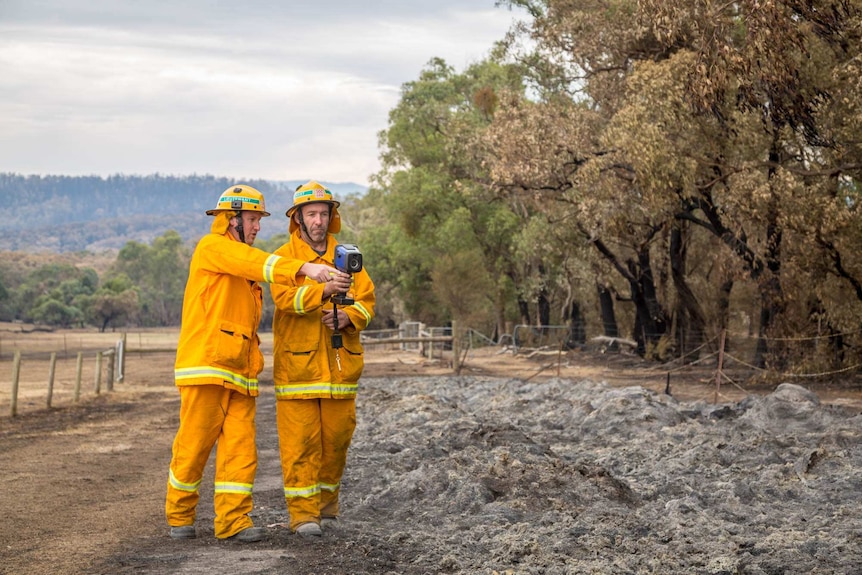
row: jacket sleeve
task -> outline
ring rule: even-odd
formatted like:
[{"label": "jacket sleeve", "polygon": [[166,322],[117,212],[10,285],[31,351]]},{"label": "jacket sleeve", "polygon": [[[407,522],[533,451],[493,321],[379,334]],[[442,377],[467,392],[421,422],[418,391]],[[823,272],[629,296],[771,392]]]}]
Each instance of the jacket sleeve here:
[{"label": "jacket sleeve", "polygon": [[367,273],[364,269],[353,276],[353,287],[351,291],[354,300],[354,304],[345,307],[344,310],[348,315],[351,321],[352,325],[348,330],[354,329],[358,331],[366,329],[368,325],[374,317],[374,309],[376,300],[373,282]]},{"label": "jacket sleeve", "polygon": [[305,262],[272,254],[226,237],[214,234],[203,236],[198,245],[197,252],[201,269],[212,273],[233,275],[253,281],[275,284],[290,284],[297,281],[300,268]]},{"label": "jacket sleeve", "polygon": [[299,285],[272,285],[270,289],[273,301],[278,309],[288,313],[299,315],[305,315],[320,308],[323,304],[323,296],[324,284],[307,282]]}]

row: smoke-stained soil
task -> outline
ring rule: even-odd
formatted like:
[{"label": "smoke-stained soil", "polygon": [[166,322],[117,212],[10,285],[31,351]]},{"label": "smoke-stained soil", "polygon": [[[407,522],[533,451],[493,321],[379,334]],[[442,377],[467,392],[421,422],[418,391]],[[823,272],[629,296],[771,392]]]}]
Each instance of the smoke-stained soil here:
[{"label": "smoke-stained soil", "polygon": [[212,470],[204,477],[196,541],[171,541],[163,517],[164,490],[178,408],[176,392],[163,380],[170,367],[148,366],[149,384],[131,385],[72,408],[0,418],[0,467],[4,481],[0,502],[7,516],[0,526],[0,573],[127,574],[522,574],[652,573],[673,574],[862,574],[862,417],[857,402],[824,402],[801,386],[788,384],[712,403],[696,385],[677,384],[667,396],[662,378],[649,378],[650,386],[554,375],[553,368],[534,378],[538,364],[506,369],[510,376],[484,376],[476,366],[456,376],[440,365],[411,365],[370,363],[358,402],[359,423],[350,453],[342,494],[342,521],[319,541],[308,542],[289,533],[280,477],[273,395],[268,387],[258,401],[259,470],[255,488],[255,523],[269,528],[265,542],[244,545],[212,538]]}]

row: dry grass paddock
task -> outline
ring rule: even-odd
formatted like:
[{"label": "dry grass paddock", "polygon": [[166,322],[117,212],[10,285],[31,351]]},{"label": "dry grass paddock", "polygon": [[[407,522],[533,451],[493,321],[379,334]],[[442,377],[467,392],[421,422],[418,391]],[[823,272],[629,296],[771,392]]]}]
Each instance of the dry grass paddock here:
[{"label": "dry grass paddock", "polygon": [[[114,360],[113,356],[104,352],[116,349],[124,334],[119,332],[102,333],[91,330],[38,331],[18,324],[0,324],[0,417],[10,415],[15,354],[20,352],[18,375],[17,414],[47,408],[52,353],[56,355],[51,403],[51,407],[64,407],[74,404],[76,383],[78,378],[78,353],[82,358],[80,379],[79,402],[96,395],[97,353],[102,352],[99,393],[108,393],[110,388],[108,378],[110,371],[108,364]],[[166,387],[173,387],[173,364],[178,334],[176,329],[143,330],[126,333],[124,380],[113,384],[115,389],[134,383],[143,383],[149,387],[158,386],[161,380]],[[119,366],[113,371],[115,380],[119,375]]]}]

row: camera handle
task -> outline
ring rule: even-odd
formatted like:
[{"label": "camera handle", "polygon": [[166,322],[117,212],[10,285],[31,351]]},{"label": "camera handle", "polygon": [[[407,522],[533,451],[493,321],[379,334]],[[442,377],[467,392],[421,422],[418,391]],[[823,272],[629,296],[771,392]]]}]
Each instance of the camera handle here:
[{"label": "camera handle", "polygon": [[339,331],[337,309],[337,304],[334,297],[333,299],[333,323],[334,329],[333,333],[331,337],[331,341],[333,349],[337,350],[343,346],[342,337]]},{"label": "camera handle", "polygon": [[338,349],[343,347],[342,337],[339,331],[338,324],[337,305],[347,306],[355,304],[355,300],[346,293],[339,293],[334,295],[330,298],[333,304],[333,324],[334,328],[331,340],[333,349]]}]

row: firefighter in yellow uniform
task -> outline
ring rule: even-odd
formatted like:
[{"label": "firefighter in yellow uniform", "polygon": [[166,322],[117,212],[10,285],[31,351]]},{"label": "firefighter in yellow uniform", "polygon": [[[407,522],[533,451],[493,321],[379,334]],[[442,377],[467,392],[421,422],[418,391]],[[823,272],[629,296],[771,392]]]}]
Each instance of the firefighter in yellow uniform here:
[{"label": "firefighter in yellow uniform", "polygon": [[[334,524],[339,514],[339,491],[348,451],[356,424],[355,396],[365,362],[359,334],[373,318],[375,301],[374,284],[363,268],[345,283],[339,278],[321,285],[305,280],[290,286],[272,286],[271,292],[276,308],[273,321],[274,359],[273,375],[277,402],[277,421],[285,497],[290,516],[290,529],[304,537],[320,537],[324,528]],[[334,200],[330,191],[317,182],[311,181],[297,188],[292,207],[285,212],[290,220],[290,240],[274,252],[283,257],[334,266],[335,235],[340,229],[339,202]],[[351,301],[335,307],[332,298],[345,293]],[[333,347],[333,338],[336,328],[339,341]]]},{"label": "firefighter in yellow uniform", "polygon": [[185,539],[197,536],[194,525],[202,475],[211,451],[216,444],[214,500],[216,538],[232,538],[243,542],[260,541],[265,529],[254,526],[249,514],[253,507],[252,492],[257,463],[255,440],[255,399],[258,394],[258,376],[264,364],[257,333],[262,307],[262,290],[258,283],[285,284],[307,279],[311,282],[349,281],[349,275],[333,276],[331,267],[282,257],[251,247],[260,228],[260,219],[267,215],[262,194],[251,186],[237,185],[222,192],[215,209],[206,212],[215,216],[210,232],[200,240],[193,253],[184,298],[181,328],[175,366],[175,381],[181,397],[180,423],[173,445],[166,495],[166,515],[171,537]]}]

